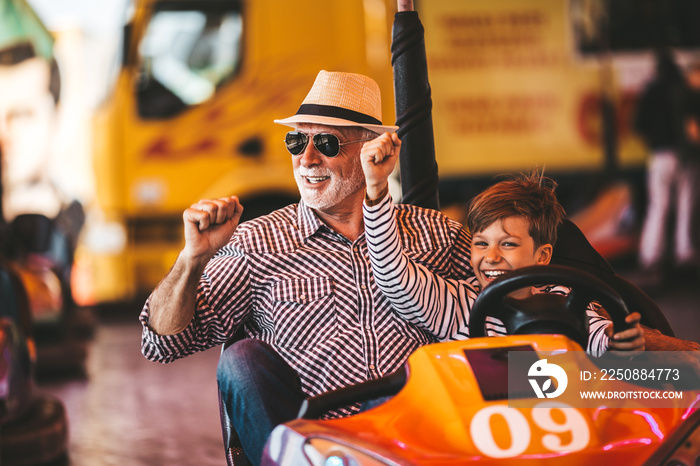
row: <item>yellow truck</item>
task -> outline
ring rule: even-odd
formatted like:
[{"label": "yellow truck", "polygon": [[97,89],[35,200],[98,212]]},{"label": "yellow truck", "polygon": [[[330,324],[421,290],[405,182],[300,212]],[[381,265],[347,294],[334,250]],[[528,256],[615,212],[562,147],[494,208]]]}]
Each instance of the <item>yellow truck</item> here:
[{"label": "yellow truck", "polygon": [[[271,120],[294,113],[320,69],[366,73],[377,80],[382,90],[384,122],[394,121],[393,86],[390,51],[392,22],[396,7],[395,0],[299,0],[294,2],[267,0],[137,0],[125,34],[123,59],[112,92],[95,116],[94,157],[97,191],[96,208],[91,210],[77,261],[83,272],[82,301],[100,303],[138,298],[152,289],[168,270],[183,244],[181,212],[198,199],[238,194],[249,218],[298,199],[289,156],[281,142],[286,129]],[[500,173],[540,167],[550,176],[564,180],[562,192],[582,193],[581,182],[596,177],[614,165],[623,173],[643,174],[646,151],[630,131],[628,122],[635,94],[652,69],[650,48],[603,55],[596,22],[606,18],[605,2],[593,0],[428,0],[415,3],[423,23],[433,103],[433,117],[443,205],[465,203],[474,191]],[[600,99],[607,96],[617,111],[608,145],[604,143]]]}]

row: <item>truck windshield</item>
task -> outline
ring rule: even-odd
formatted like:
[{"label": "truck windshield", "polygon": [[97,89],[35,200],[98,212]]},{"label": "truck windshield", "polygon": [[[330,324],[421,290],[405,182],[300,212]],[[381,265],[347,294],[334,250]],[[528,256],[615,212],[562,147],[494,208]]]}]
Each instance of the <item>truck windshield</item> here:
[{"label": "truck windshield", "polygon": [[237,2],[227,3],[225,8],[220,1],[212,2],[165,2],[156,6],[143,38],[139,45],[140,77],[137,90],[140,115],[145,118],[167,118],[177,115],[186,108],[206,101],[212,97],[218,86],[230,79],[239,67],[243,25],[240,9],[236,7]]}]

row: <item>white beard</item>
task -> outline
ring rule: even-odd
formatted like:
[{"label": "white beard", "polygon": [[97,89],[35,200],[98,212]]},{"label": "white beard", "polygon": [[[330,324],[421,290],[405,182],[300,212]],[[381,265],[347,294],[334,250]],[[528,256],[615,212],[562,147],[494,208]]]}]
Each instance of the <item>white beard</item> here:
[{"label": "white beard", "polygon": [[[360,162],[351,167],[352,171],[345,176],[340,176],[332,172],[326,168],[308,169],[300,168],[294,170],[294,175],[301,197],[306,205],[314,209],[324,211],[337,205],[350,195],[354,193],[358,190],[364,188],[364,174]],[[324,190],[318,190],[310,188],[305,184],[304,177],[309,176],[330,176],[330,183]]]}]

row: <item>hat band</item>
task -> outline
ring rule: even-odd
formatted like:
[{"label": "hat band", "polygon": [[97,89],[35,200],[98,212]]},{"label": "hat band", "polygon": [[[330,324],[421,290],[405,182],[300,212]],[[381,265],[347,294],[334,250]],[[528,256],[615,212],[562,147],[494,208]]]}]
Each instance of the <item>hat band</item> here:
[{"label": "hat band", "polygon": [[312,104],[302,104],[299,108],[296,114],[324,116],[352,121],[361,124],[365,124],[382,125],[381,121],[369,115],[358,112],[348,109],[335,106]]}]

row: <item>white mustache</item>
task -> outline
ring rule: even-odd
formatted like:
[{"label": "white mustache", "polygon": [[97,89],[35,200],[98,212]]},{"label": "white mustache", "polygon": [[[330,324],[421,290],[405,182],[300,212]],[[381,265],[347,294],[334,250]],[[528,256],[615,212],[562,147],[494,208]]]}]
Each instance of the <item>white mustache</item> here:
[{"label": "white mustache", "polygon": [[330,177],[332,174],[330,170],[324,169],[308,169],[310,170],[300,168],[296,170],[296,175],[303,177],[322,177],[326,176]]}]

